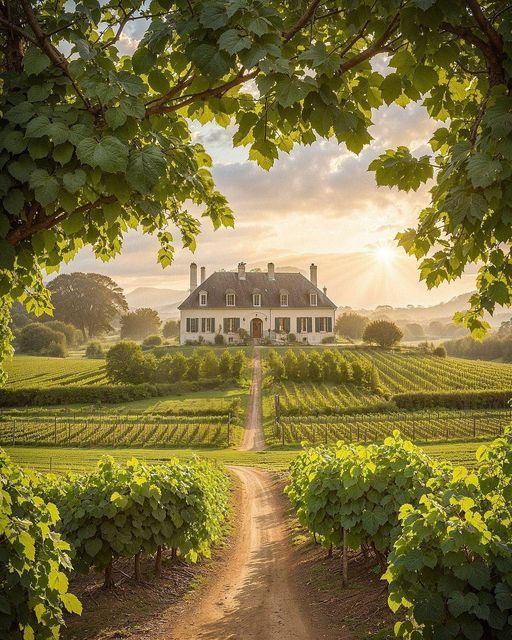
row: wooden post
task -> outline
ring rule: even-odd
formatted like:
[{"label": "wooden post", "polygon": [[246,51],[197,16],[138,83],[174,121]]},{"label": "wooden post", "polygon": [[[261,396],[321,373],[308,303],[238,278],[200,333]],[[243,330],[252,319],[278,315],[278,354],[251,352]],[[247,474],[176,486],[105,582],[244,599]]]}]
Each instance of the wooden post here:
[{"label": "wooden post", "polygon": [[348,584],[348,560],[347,551],[346,530],[347,529],[343,528],[343,554],[342,577],[342,583],[345,588]]}]

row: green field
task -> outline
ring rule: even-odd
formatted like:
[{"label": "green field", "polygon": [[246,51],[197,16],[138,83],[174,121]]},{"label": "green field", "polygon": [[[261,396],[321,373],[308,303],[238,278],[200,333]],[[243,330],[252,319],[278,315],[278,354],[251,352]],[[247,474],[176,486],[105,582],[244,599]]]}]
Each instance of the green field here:
[{"label": "green field", "polygon": [[[187,449],[152,449],[146,448],[106,449],[96,448],[92,449],[41,447],[9,447],[4,448],[10,457],[21,466],[43,472],[51,471],[61,473],[69,471],[77,472],[90,470],[102,455],[110,455],[120,461],[135,457],[150,463],[160,463],[173,458],[190,459],[196,456],[229,465],[241,465],[265,468],[276,471],[285,471],[291,462],[299,452],[300,448],[275,449],[258,452],[241,452],[230,449],[205,449],[201,450]],[[475,465],[475,453],[482,443],[457,443],[426,445],[422,448],[437,458],[450,460],[456,464],[471,467]]]},{"label": "green field", "polygon": [[73,385],[91,385],[102,384],[107,381],[105,370],[105,361],[101,359],[69,358],[57,358],[36,356],[20,355],[12,358],[5,366],[8,377],[6,385],[7,388],[40,387],[39,388]]}]

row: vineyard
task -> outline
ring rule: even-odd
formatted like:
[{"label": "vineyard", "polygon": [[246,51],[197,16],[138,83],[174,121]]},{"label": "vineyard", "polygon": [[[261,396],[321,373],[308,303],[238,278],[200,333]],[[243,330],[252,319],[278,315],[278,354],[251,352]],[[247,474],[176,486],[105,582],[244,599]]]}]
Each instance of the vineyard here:
[{"label": "vineyard", "polygon": [[0,419],[0,445],[20,445],[90,447],[159,447],[182,446],[228,446],[239,438],[239,430],[231,413],[197,416],[190,415],[126,414],[83,415],[79,414],[55,415],[45,414],[39,415],[18,413],[14,415]]},{"label": "vineyard", "polygon": [[102,384],[106,382],[105,364],[104,360],[91,360],[83,358],[60,358],[29,356],[17,356],[5,364],[8,376],[6,388],[14,388],[37,387],[42,388],[73,385],[91,385]]},{"label": "vineyard", "polygon": [[333,417],[313,416],[283,417],[275,423],[273,435],[275,440],[283,445],[305,442],[312,444],[321,443],[332,443],[339,440],[349,443],[358,443],[382,440],[392,434],[398,428],[404,436],[415,442],[425,443],[439,441],[489,439],[497,437],[502,434],[504,429],[512,420],[512,415],[509,410],[483,411],[451,411],[405,412],[357,414]]},{"label": "vineyard", "polygon": [[195,562],[201,557],[210,555],[211,548],[222,536],[229,503],[227,475],[218,466],[199,460],[184,463],[172,459],[165,465],[146,466],[133,458],[121,466],[109,457],[102,458],[92,473],[72,476],[38,476],[21,471],[0,451],[0,479],[2,490],[2,509],[0,519],[3,534],[2,545],[0,627],[2,638],[48,639],[59,637],[59,629],[64,623],[64,611],[81,614],[82,606],[77,597],[69,592],[68,574],[73,570],[80,573],[104,572],[104,588],[114,587],[113,566],[118,559],[134,559],[134,579],[141,582],[141,556],[150,554],[154,559],[154,575],[160,576],[164,551],[170,549],[173,555]]}]

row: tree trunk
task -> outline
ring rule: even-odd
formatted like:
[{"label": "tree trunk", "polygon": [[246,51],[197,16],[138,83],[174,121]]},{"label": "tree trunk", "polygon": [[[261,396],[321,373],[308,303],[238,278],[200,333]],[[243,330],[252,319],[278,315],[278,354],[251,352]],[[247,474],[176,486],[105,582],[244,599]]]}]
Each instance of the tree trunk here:
[{"label": "tree trunk", "polygon": [[332,558],[333,554],[333,544],[331,543],[329,547],[327,558]]},{"label": "tree trunk", "polygon": [[163,547],[159,545],[157,549],[155,560],[155,568],[154,570],[155,576],[159,577],[161,575],[162,563],[162,555]]},{"label": "tree trunk", "polygon": [[347,541],[346,530],[344,527],[343,532],[343,550],[342,573],[342,583],[345,588],[348,584],[348,556]]},{"label": "tree trunk", "polygon": [[173,547],[171,551],[171,559],[174,560],[177,558],[177,549]]},{"label": "tree trunk", "polygon": [[104,574],[104,581],[103,588],[106,589],[111,589],[115,587],[115,583],[113,577],[113,564],[112,560],[111,560],[105,569]]},{"label": "tree trunk", "polygon": [[137,582],[141,582],[141,568],[140,564],[141,558],[141,554],[139,551],[134,557],[134,577]]}]

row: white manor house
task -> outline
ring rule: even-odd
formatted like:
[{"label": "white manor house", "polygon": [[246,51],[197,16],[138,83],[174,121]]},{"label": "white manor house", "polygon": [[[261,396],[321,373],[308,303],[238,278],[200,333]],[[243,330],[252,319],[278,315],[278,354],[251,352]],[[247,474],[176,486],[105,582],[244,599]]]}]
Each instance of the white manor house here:
[{"label": "white manor house", "polygon": [[324,338],[333,336],[335,321],[336,305],[326,296],[326,288],[320,290],[317,285],[317,267],[313,263],[310,267],[310,279],[299,273],[286,273],[276,272],[273,263],[268,263],[267,272],[257,271],[246,271],[245,263],[241,262],[236,272],[218,271],[206,278],[206,268],[201,266],[201,280],[198,285],[198,269],[195,263],[190,264],[190,295],[179,305],[180,315],[180,342],[197,341],[213,343],[217,334],[222,334],[226,343],[236,343],[248,336],[256,342],[269,339],[274,342],[285,341],[289,334],[294,334],[298,343],[319,344]]}]

